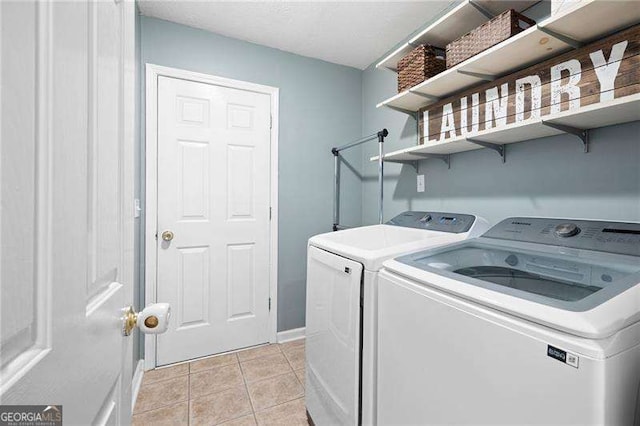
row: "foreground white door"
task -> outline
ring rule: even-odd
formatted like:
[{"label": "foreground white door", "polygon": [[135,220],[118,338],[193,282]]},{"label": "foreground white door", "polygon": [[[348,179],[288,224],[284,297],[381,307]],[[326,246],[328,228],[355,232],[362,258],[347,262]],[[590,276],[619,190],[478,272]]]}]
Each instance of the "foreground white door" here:
[{"label": "foreground white door", "polygon": [[[132,303],[133,285],[133,61],[134,2],[0,2],[1,143],[0,148],[0,272],[0,404],[61,405],[64,425],[129,424],[131,407],[132,338],[122,336],[122,308]],[[47,413],[54,416],[57,410],[50,408]]]},{"label": "foreground white door", "polygon": [[157,89],[157,299],[171,303],[173,315],[169,331],[157,337],[157,364],[162,365],[263,343],[269,341],[270,187],[270,95],[169,77],[159,76]]}]

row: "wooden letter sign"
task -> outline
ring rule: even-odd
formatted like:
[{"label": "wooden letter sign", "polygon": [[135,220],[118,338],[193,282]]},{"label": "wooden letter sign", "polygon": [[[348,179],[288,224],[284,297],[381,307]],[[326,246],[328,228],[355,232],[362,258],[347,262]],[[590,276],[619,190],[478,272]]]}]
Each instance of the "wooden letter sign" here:
[{"label": "wooden letter sign", "polygon": [[420,110],[420,143],[436,142],[469,135],[476,132],[534,119],[568,110],[575,110],[590,104],[608,101],[640,92],[640,24],[631,28],[562,55],[448,98]]}]

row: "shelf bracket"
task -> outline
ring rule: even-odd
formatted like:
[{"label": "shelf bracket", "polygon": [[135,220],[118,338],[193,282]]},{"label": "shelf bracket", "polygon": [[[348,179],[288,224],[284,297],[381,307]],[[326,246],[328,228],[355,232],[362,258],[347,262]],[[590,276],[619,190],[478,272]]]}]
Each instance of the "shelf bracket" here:
[{"label": "shelf bracket", "polygon": [[416,115],[416,112],[401,108],[390,105],[383,105],[386,107],[396,111],[404,113],[409,115],[414,116]]},{"label": "shelf bracket", "polygon": [[468,2],[475,8],[488,19],[491,19],[495,17],[495,14],[494,14],[484,7],[472,0]]},{"label": "shelf bracket", "polygon": [[536,27],[542,32],[546,34],[575,48],[580,48],[585,44],[562,34],[556,32],[545,27]]},{"label": "shelf bracket", "polygon": [[432,154],[414,153],[410,153],[410,155],[412,155],[420,157],[424,159],[435,158],[433,159],[438,159],[446,163],[448,169],[451,169],[450,154]]},{"label": "shelf bracket", "polygon": [[396,163],[409,165],[409,166],[413,167],[416,171],[417,174],[418,170],[418,161],[408,160],[399,160],[387,159],[383,159],[384,162]]},{"label": "shelf bracket", "polygon": [[436,102],[440,100],[440,98],[435,96],[419,92],[409,89],[409,91],[410,93],[429,100]]},{"label": "shelf bracket", "polygon": [[542,124],[549,127],[559,130],[568,134],[572,134],[580,138],[583,144],[584,148],[584,153],[589,153],[589,130],[581,129],[566,125],[551,122],[542,120]]},{"label": "shelf bracket", "polygon": [[487,148],[493,150],[499,154],[501,158],[504,164],[506,160],[506,150],[504,145],[498,144],[477,140],[478,139],[467,138],[466,140],[471,143]]},{"label": "shelf bracket", "polygon": [[480,73],[462,70],[457,70],[457,72],[461,74],[470,76],[481,79],[482,80],[489,81],[493,81],[497,78],[496,77],[495,75]]}]

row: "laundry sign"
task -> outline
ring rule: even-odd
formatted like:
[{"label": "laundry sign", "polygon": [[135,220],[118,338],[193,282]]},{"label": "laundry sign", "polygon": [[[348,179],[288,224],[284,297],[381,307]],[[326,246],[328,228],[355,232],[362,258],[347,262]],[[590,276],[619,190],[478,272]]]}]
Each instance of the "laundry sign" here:
[{"label": "laundry sign", "polygon": [[[420,143],[428,143],[466,136],[479,131],[501,127],[531,119],[538,119],[565,111],[573,111],[591,104],[608,101],[640,92],[640,24],[633,27],[499,79],[486,83],[440,101],[420,110]],[[544,38],[539,41],[544,46]]]}]

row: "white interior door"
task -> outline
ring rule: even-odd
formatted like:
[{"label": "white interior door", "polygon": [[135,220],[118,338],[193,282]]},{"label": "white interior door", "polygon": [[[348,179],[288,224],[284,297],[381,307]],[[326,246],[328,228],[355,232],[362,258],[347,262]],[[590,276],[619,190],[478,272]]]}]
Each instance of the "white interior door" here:
[{"label": "white interior door", "polygon": [[[157,365],[163,365],[267,342],[269,338],[269,299],[270,229],[270,95],[169,77],[161,75],[158,79],[157,215],[157,299],[171,303],[173,316],[168,332],[157,337]],[[164,231],[170,231],[173,237],[169,242],[162,239],[170,237]]]},{"label": "white interior door", "polygon": [[1,143],[0,148],[0,275],[0,404],[62,405],[63,424],[76,425],[103,424],[129,424],[131,411],[132,339],[122,335],[122,308],[132,303],[133,287],[133,46],[134,2],[41,2],[25,1],[21,2],[0,2],[0,110]]}]

